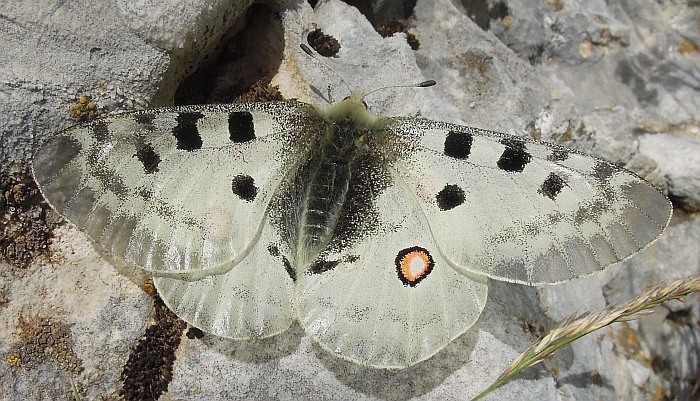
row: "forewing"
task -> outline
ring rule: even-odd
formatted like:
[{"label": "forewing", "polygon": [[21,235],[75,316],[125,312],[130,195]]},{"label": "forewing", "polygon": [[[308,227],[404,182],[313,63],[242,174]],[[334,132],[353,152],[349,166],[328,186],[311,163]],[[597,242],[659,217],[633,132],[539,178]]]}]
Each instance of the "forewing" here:
[{"label": "forewing", "polygon": [[441,253],[457,271],[480,274],[500,280],[530,284],[562,282],[597,271],[634,254],[656,239],[667,226],[672,209],[669,200],[653,186],[627,170],[597,158],[557,146],[474,128],[424,120],[393,118],[388,128],[394,146],[383,150],[397,156],[392,164],[422,208]]},{"label": "forewing", "polygon": [[287,251],[272,227],[266,223],[260,237],[248,255],[234,268],[223,274],[210,276],[196,281],[189,281],[160,277],[155,277],[154,282],[160,295],[168,307],[182,319],[205,332],[224,337],[239,339],[254,339],[268,337],[285,331],[294,320],[293,307],[293,283],[290,263],[281,255]]},{"label": "forewing", "polygon": [[384,190],[375,203],[378,223],[372,233],[364,236],[341,254],[323,254],[309,269],[299,276],[296,286],[296,299],[300,323],[308,334],[324,348],[335,355],[361,364],[384,368],[402,368],[428,358],[436,353],[474,324],[484,307],[487,295],[487,287],[482,277],[475,280],[452,269],[437,250],[425,216],[413,199],[411,192],[399,185],[393,185]]},{"label": "forewing", "polygon": [[301,157],[299,120],[308,106],[293,102],[261,104],[188,106],[122,114],[71,128],[52,138],[38,151],[33,160],[34,176],[44,196],[53,207],[109,253],[130,263],[160,274],[191,279],[225,271],[247,254],[260,233],[267,206],[290,164]]}]

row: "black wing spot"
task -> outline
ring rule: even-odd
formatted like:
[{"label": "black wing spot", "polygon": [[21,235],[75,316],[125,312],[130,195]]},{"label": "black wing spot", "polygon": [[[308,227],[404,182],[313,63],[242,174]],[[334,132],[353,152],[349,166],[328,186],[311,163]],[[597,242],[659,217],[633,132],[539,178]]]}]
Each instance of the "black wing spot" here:
[{"label": "black wing spot", "polygon": [[172,132],[177,141],[177,148],[182,150],[191,151],[202,148],[203,142],[198,130],[197,125],[198,120],[204,117],[204,114],[197,112],[181,112],[176,116],[177,125],[172,130]]},{"label": "black wing spot", "polygon": [[279,257],[281,254],[278,247],[272,244],[270,244],[267,249],[270,255],[274,257]]},{"label": "black wing spot", "polygon": [[611,205],[600,199],[596,199],[588,204],[582,205],[580,207],[574,214],[574,221],[577,226],[585,222],[599,219],[602,215],[604,213],[611,209]]},{"label": "black wing spot", "polygon": [[230,140],[235,143],[241,143],[250,141],[255,139],[255,133],[252,114],[249,112],[233,112],[229,114],[228,121],[228,125]]},{"label": "black wing spot", "polygon": [[309,269],[309,274],[321,274],[331,270],[337,266],[340,262],[339,260],[331,261],[320,259],[312,264]]},{"label": "black wing spot", "polygon": [[108,141],[110,135],[108,125],[104,122],[96,122],[92,127],[92,134],[96,141],[96,142],[101,143]]},{"label": "black wing spot", "polygon": [[138,147],[136,154],[137,159],[141,162],[144,168],[145,174],[151,174],[159,171],[158,165],[161,161],[160,157],[155,151],[153,147],[149,142]]},{"label": "black wing spot", "polygon": [[418,246],[401,249],[397,254],[395,261],[398,277],[405,286],[414,287],[431,273],[435,264],[433,259],[428,250]]},{"label": "black wing spot", "polygon": [[439,209],[443,211],[450,210],[464,203],[466,199],[465,191],[460,187],[456,185],[446,185],[436,196],[436,200],[438,204]]},{"label": "black wing spot", "polygon": [[496,165],[502,170],[510,172],[522,172],[527,164],[531,161],[531,155],[526,151],[525,144],[523,141],[515,139],[504,139],[500,142],[506,146]]},{"label": "black wing spot", "polygon": [[282,259],[284,267],[286,271],[294,283],[295,281],[296,283],[297,277],[296,272],[287,258],[283,256]]},{"label": "black wing spot", "polygon": [[245,175],[238,175],[233,178],[232,183],[232,189],[233,193],[239,196],[243,200],[248,202],[252,202],[256,197],[258,192],[258,188],[254,184],[254,180],[251,176]]},{"label": "black wing spot", "polygon": [[446,137],[444,145],[444,155],[458,159],[467,159],[470,154],[473,141],[472,135],[468,133],[452,131],[449,131]]},{"label": "black wing spot", "polygon": [[601,160],[597,160],[593,170],[593,175],[598,179],[602,181],[608,181],[611,176],[615,173],[615,167],[611,164]]},{"label": "black wing spot", "polygon": [[154,113],[140,113],[134,116],[134,120],[144,128],[151,131],[155,129],[154,124],[154,120],[156,116]]},{"label": "black wing spot", "polygon": [[556,174],[552,172],[548,176],[544,181],[541,186],[538,192],[548,197],[554,201],[556,197],[566,185],[566,183],[563,178]]},{"label": "black wing spot", "polygon": [[277,246],[270,244],[267,249],[270,255],[276,258],[280,258],[281,257],[283,265],[286,271],[294,283],[297,279],[297,275],[295,270],[292,266],[288,258],[282,255]]},{"label": "black wing spot", "polygon": [[554,149],[550,155],[548,156],[548,160],[554,162],[560,162],[565,160],[568,159],[570,152],[564,149]]},{"label": "black wing spot", "polygon": [[187,332],[186,335],[189,339],[200,339],[204,337],[204,333],[201,329],[194,327],[190,327]]}]

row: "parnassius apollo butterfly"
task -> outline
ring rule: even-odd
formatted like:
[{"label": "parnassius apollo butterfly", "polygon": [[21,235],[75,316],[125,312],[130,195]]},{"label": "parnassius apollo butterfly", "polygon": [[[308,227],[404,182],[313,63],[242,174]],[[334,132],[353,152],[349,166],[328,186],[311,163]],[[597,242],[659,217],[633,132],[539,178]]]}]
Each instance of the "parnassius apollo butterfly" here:
[{"label": "parnassius apollo butterfly", "polygon": [[69,129],[48,140],[33,158],[33,174],[49,204],[99,245],[112,259],[152,272],[155,284],[166,305],[187,322],[211,334],[238,339],[262,338],[284,332],[295,320],[325,349],[342,358],[376,367],[406,367],[430,357],[474,324],[487,302],[487,278],[525,284],[556,283],[587,275],[630,256],[654,241],[667,226],[672,206],[661,192],[635,175],[606,161],[557,146],[476,128],[416,118],[378,117],[367,111],[359,91],[340,103],[321,108],[296,101],[173,107],[118,114]]}]

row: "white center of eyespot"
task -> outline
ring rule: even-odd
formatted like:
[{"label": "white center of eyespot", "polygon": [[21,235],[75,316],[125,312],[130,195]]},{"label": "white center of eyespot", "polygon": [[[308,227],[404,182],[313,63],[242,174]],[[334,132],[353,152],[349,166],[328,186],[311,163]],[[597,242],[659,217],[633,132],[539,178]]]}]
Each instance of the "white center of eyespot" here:
[{"label": "white center of eyespot", "polygon": [[414,286],[431,272],[433,262],[427,250],[419,247],[414,247],[400,251],[397,260],[397,267],[401,280],[407,285]]},{"label": "white center of eyespot", "polygon": [[428,265],[427,257],[423,254],[419,252],[415,253],[407,256],[408,262],[408,270],[407,274],[408,278],[413,280],[417,277],[423,274]]}]

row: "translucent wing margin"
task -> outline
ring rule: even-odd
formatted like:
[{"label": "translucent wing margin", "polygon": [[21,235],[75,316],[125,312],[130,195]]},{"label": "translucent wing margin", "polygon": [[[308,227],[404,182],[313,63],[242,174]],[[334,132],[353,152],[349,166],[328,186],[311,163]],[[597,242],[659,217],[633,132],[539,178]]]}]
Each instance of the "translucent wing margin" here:
[{"label": "translucent wing margin", "polygon": [[274,229],[268,223],[264,223],[263,231],[246,258],[224,274],[208,276],[196,281],[189,281],[155,276],[154,282],[160,295],[168,307],[184,320],[194,326],[214,335],[237,339],[257,339],[272,336],[287,330],[294,320],[293,282],[281,253],[285,251]]},{"label": "translucent wing margin", "polygon": [[71,128],[50,139],[36,154],[33,161],[34,176],[44,196],[52,207],[112,255],[157,274],[164,276],[193,279],[224,272],[246,255],[261,232],[267,206],[290,164],[300,158],[303,131],[300,122],[309,106],[294,102],[259,104],[232,104],[176,107],[120,114]]},{"label": "translucent wing margin", "polygon": [[[483,277],[463,274],[453,269],[436,249],[425,216],[412,198],[410,190],[404,187],[400,181],[390,186],[380,195],[375,204],[379,221],[375,230],[341,254],[324,254],[315,266],[326,266],[322,269],[311,268],[299,275],[296,285],[296,301],[299,322],[306,332],[325,349],[339,357],[361,364],[382,368],[404,368],[426,359],[437,353],[474,324],[485,306],[488,288]],[[413,253],[420,254],[421,258],[405,263],[405,267],[416,267],[416,262],[423,263],[429,258],[432,265],[412,278],[398,269],[402,257]]]},{"label": "translucent wing margin", "polygon": [[392,118],[387,128],[393,147],[384,152],[402,152],[391,165],[412,191],[428,219],[435,240],[443,255],[455,269],[506,281],[528,284],[555,283],[590,274],[631,256],[655,240],[667,226],[672,210],[670,202],[659,190],[629,171],[600,159],[558,146],[470,127],[419,119]]}]

